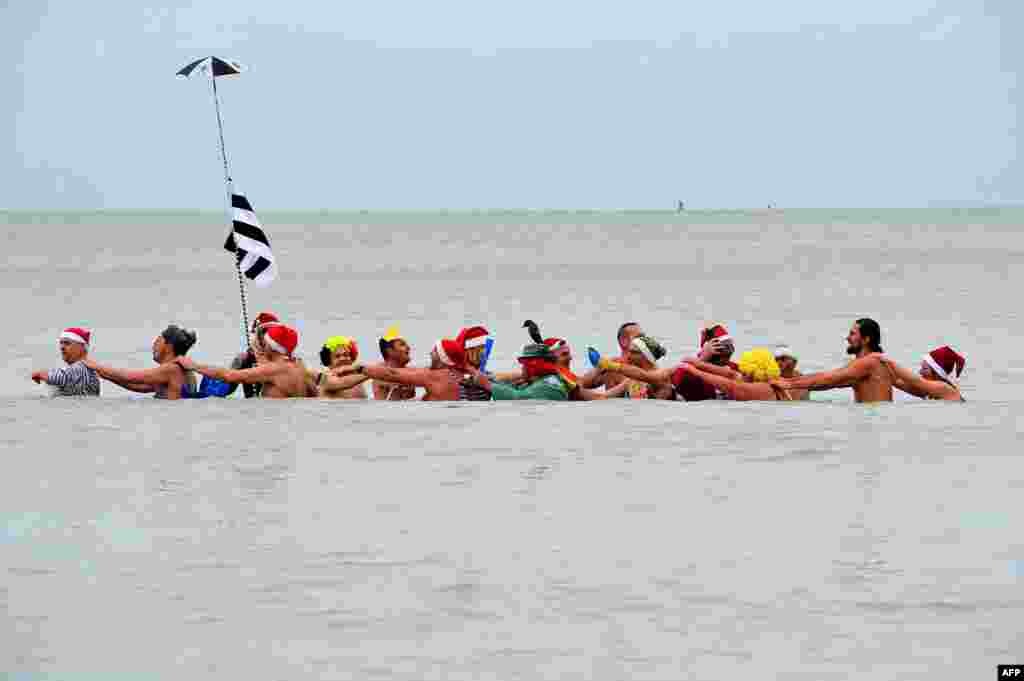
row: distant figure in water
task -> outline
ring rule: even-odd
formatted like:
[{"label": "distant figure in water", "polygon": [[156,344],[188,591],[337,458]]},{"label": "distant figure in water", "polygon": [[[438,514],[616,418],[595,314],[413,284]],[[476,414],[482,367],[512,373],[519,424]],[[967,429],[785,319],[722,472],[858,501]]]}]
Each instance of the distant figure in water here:
[{"label": "distant figure in water", "polygon": [[172,324],[159,334],[152,343],[152,359],[159,365],[154,368],[137,370],[119,369],[98,364],[91,358],[85,359],[85,364],[103,378],[133,392],[152,393],[159,399],[176,400],[182,398],[183,388],[190,390],[195,388],[194,377],[187,372],[189,368],[180,365],[176,362],[182,359],[195,343],[197,339],[196,333]]},{"label": "distant figure in water", "polygon": [[88,330],[78,327],[69,327],[59,335],[59,346],[62,358],[67,367],[37,371],[32,374],[32,380],[37,383],[45,383],[54,387],[54,396],[100,396],[100,384],[96,372],[86,366],[84,360],[87,359],[91,334]]},{"label": "distant figure in water", "polygon": [[797,378],[788,379],[780,378],[771,382],[776,389],[788,391],[803,389],[818,390],[853,387],[856,402],[892,402],[894,379],[892,372],[882,363],[881,331],[877,322],[869,318],[860,318],[853,323],[847,337],[847,354],[854,355],[855,359],[842,369],[805,375]]},{"label": "distant figure in water", "polygon": [[677,203],[677,212],[682,212],[685,210],[684,203],[681,199]]}]

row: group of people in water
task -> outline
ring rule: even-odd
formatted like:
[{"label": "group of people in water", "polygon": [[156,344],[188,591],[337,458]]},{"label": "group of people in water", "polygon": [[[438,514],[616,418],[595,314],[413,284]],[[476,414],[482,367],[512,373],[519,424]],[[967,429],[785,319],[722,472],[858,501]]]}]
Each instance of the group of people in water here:
[{"label": "group of people in water", "polygon": [[311,367],[294,355],[299,341],[297,330],[265,311],[252,324],[248,348],[226,368],[199,363],[186,356],[196,341],[196,333],[172,324],[155,337],[151,351],[155,367],[133,370],[102,365],[89,355],[91,332],[83,327],[69,327],[59,335],[60,350],[66,366],[32,373],[34,382],[49,384],[58,395],[100,395],[100,378],[128,390],[173,399],[231,395],[240,384],[246,397],[405,400],[453,401],[458,400],[529,400],[584,401],[622,398],[697,401],[719,399],[742,401],[807,400],[811,391],[851,387],[857,402],[893,401],[894,388],[924,399],[963,400],[957,383],[966,360],[947,345],[924,354],[917,372],[900,365],[882,352],[880,324],[870,318],[855,319],[848,332],[846,351],[853,359],[840,369],[804,375],[797,370],[798,356],[790,347],[757,348],[741,353],[735,362],[735,342],[723,325],[709,322],[700,331],[699,350],[670,367],[658,366],[668,351],[636,322],[623,323],[617,330],[618,356],[603,357],[592,347],[587,352],[592,368],[580,376],[572,371],[573,353],[565,338],[545,337],[532,319],[523,324],[530,338],[518,355],[518,369],[494,372],[486,368],[493,342],[485,326],[464,327],[452,338],[439,339],[431,348],[429,367],[411,367],[412,347],[393,326],[378,339],[380,362],[364,363],[356,339],[334,335],[320,347],[320,367]]}]

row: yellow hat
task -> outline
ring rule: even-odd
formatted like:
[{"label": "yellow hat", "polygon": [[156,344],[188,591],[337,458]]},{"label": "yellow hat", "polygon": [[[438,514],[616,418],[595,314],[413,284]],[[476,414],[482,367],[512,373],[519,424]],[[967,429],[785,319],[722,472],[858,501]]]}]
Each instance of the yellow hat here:
[{"label": "yellow hat", "polygon": [[779,367],[772,352],[764,348],[758,348],[743,352],[738,363],[740,372],[755,382],[765,382],[779,378],[781,374]]}]

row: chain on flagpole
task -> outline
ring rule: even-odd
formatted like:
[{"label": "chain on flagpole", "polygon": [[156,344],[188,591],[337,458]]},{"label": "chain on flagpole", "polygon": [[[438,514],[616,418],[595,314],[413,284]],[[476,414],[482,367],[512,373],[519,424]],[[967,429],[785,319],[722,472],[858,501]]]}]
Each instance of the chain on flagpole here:
[{"label": "chain on flagpole", "polygon": [[[233,229],[233,209],[232,205],[233,181],[230,174],[223,133],[223,127],[219,104],[219,98],[216,86],[216,78],[211,59],[210,74],[218,128],[219,144],[220,153],[223,166],[228,206],[228,217]],[[235,240],[235,267],[238,281],[242,314],[241,327],[241,334],[243,349],[250,348],[249,327],[246,289],[243,275],[240,265],[241,257]]]}]

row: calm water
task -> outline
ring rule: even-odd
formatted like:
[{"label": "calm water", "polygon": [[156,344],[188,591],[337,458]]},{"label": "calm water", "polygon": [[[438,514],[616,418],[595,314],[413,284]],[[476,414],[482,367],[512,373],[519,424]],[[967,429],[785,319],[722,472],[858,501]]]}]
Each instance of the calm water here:
[{"label": "calm water", "polygon": [[913,367],[926,350],[947,342],[967,355],[966,404],[853,405],[848,391],[818,394],[811,404],[402,404],[244,401],[154,402],[105,383],[101,400],[51,400],[27,375],[58,362],[54,337],[66,325],[95,328],[95,357],[120,366],[146,367],[152,337],[171,320],[198,329],[197,358],[222,363],[238,347],[237,291],[218,216],[199,214],[0,214],[6,248],[0,276],[9,337],[0,377],[0,669],[19,678],[623,679],[727,679],[742,672],[780,680],[991,678],[998,663],[1024,661],[1024,553],[1021,448],[1024,325],[1017,293],[1024,263],[1022,210],[667,213],[264,214],[283,274],[268,290],[250,289],[254,310],[273,309],[297,325],[309,361],[329,334],[355,335],[369,359],[382,329],[399,322],[421,361],[434,338],[481,321],[496,335],[495,367],[511,367],[529,316],[547,333],[612,350],[617,325],[634,319],[669,346],[671,361],[693,350],[703,320],[726,322],[741,349],[784,341],[800,352],[804,371],[838,366],[851,318],[870,315],[881,321],[887,353]]}]

